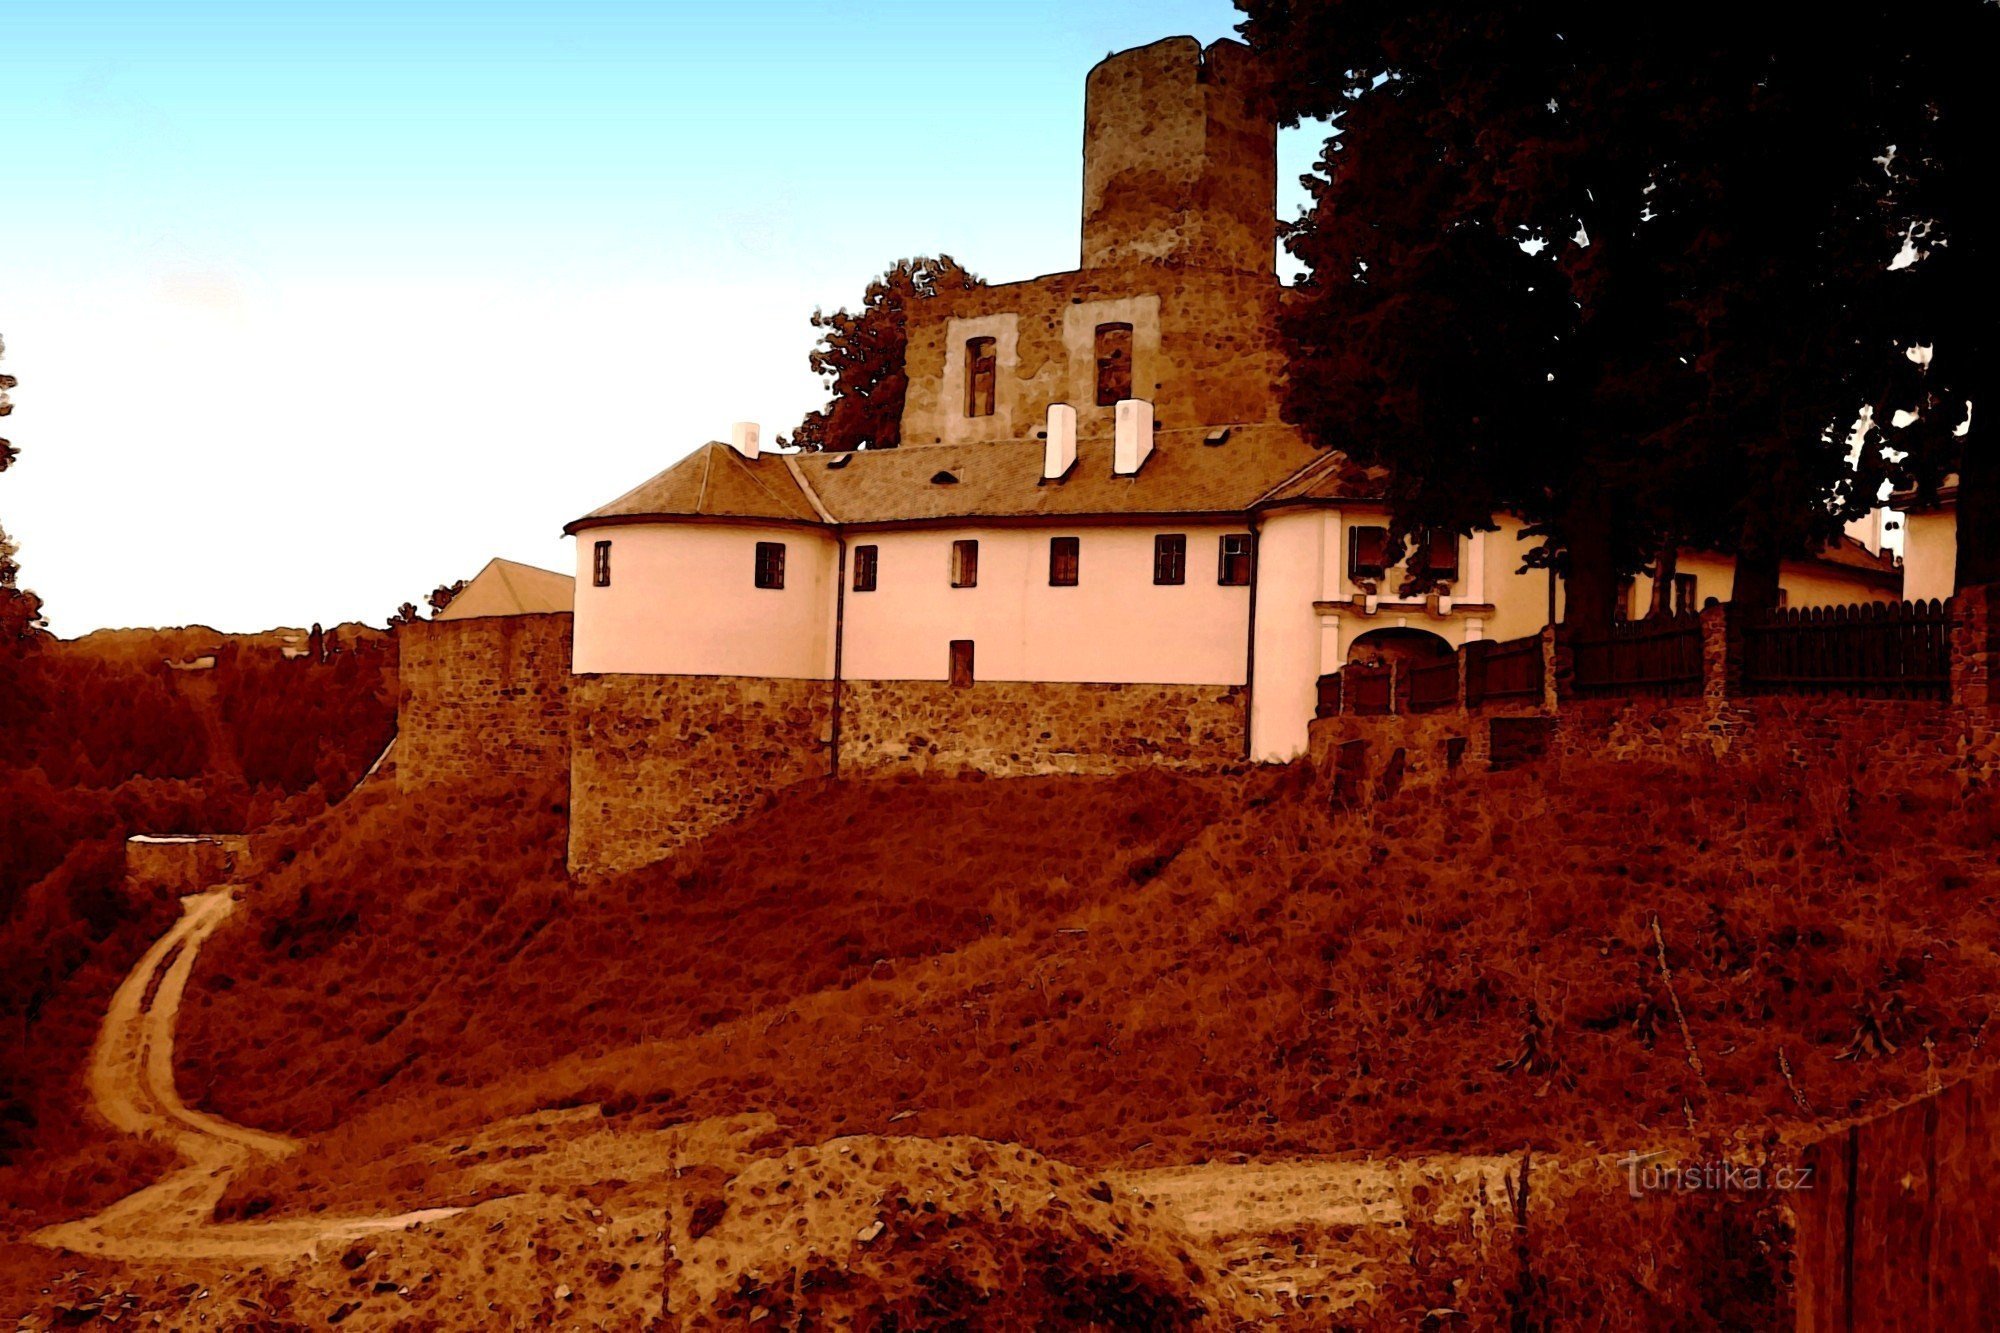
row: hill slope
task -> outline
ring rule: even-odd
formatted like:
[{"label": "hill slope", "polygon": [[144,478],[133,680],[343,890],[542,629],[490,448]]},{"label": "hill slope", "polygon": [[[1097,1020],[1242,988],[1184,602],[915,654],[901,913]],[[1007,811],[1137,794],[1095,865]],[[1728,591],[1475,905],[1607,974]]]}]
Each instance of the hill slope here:
[{"label": "hill slope", "polygon": [[668,1119],[766,1110],[801,1141],[888,1126],[1017,1142],[1080,1165],[1141,1165],[1249,1154],[1620,1149],[1688,1131],[1782,1131],[1882,1105],[1976,1059],[2000,982],[1994,804],[1883,787],[1880,773],[1815,778],[1689,763],[1681,768],[1573,761],[1335,815],[1299,771],[1226,778],[821,784],[796,789],[677,860],[587,891],[565,886],[553,810],[525,817],[491,792],[351,803],[326,821],[199,963],[182,1090],[246,1123],[329,1133],[319,1152],[239,1188],[235,1198],[297,1209],[329,1197],[378,1200],[386,1182],[366,1167],[402,1144],[518,1112],[595,1101]]}]

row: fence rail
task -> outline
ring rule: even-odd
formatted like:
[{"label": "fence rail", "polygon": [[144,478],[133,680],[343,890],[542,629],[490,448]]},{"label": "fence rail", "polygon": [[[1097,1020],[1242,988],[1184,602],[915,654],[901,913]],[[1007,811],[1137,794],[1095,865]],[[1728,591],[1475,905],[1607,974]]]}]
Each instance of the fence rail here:
[{"label": "fence rail", "polygon": [[1744,624],[1744,689],[1756,693],[1803,693],[1836,692],[1891,698],[1946,698],[1950,689],[1951,603],[1934,600],[1779,610]]},{"label": "fence rail", "polygon": [[1699,615],[1690,614],[1618,623],[1608,637],[1572,640],[1571,649],[1573,684],[1580,694],[1699,694],[1703,684],[1703,640]]}]

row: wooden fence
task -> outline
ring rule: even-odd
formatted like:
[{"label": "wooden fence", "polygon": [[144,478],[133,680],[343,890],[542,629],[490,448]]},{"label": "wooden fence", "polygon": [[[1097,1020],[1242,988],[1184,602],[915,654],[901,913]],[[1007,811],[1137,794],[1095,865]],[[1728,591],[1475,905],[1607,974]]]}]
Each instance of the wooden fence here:
[{"label": "wooden fence", "polygon": [[1618,623],[1607,638],[1571,640],[1573,685],[1580,694],[1700,694],[1703,684],[1703,636],[1699,615],[1691,613],[1677,616]]},{"label": "wooden fence", "polygon": [[1339,674],[1342,681],[1342,710],[1348,714],[1371,715],[1389,714],[1395,711],[1394,663],[1386,663],[1379,665],[1349,664]]},{"label": "wooden fence", "polygon": [[1935,600],[1781,610],[1743,624],[1743,688],[1752,693],[1837,692],[1889,698],[1948,698],[1950,689],[1951,608],[1949,603]]},{"label": "wooden fence", "polygon": [[1873,1120],[1852,1126],[1808,1148],[1806,1188],[1790,1197],[1796,1220],[1796,1326],[1802,1333],[1862,1329],[1966,1329],[1990,1327],[2000,1304],[2000,1198],[1993,1189],[2000,1166],[2000,1084],[1991,1072],[1981,1073]]},{"label": "wooden fence", "polygon": [[1459,701],[1460,665],[1458,653],[1454,653],[1436,660],[1402,663],[1399,672],[1399,684],[1406,685],[1406,707],[1409,712],[1427,712],[1457,706]]},{"label": "wooden fence", "polygon": [[1512,699],[1542,699],[1544,692],[1544,657],[1542,637],[1538,634],[1506,642],[1479,641],[1466,645],[1465,700],[1467,707],[1476,707],[1489,700]]},{"label": "wooden fence", "polygon": [[1318,679],[1318,717],[1423,713],[1504,701],[1543,701],[1545,671],[1544,648],[1541,634],[1506,642],[1474,641],[1459,652],[1427,660],[1394,660],[1377,664],[1351,663]]}]

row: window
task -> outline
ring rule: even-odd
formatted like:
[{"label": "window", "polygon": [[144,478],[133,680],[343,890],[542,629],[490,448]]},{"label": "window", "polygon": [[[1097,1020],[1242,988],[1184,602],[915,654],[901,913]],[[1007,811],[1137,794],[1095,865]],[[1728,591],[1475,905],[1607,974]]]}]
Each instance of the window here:
[{"label": "window", "polygon": [[856,546],[853,551],[853,590],[857,592],[871,592],[877,589],[878,546],[872,544]]},{"label": "window", "polygon": [[965,415],[969,418],[992,416],[995,410],[995,393],[997,358],[995,337],[986,336],[969,339],[966,344],[966,394]]},{"label": "window", "polygon": [[755,586],[761,589],[782,589],[784,585],[785,561],[785,544],[777,542],[757,542],[755,556]]},{"label": "window", "polygon": [[1079,572],[1080,539],[1076,537],[1053,537],[1050,541],[1049,584],[1055,587],[1077,587]]},{"label": "window", "polygon": [[1185,583],[1186,538],[1184,534],[1159,534],[1155,540],[1155,555],[1154,584],[1177,585]]},{"label": "window", "polygon": [[953,640],[949,646],[950,651],[949,682],[952,687],[963,688],[971,686],[974,682],[974,642],[969,640]]},{"label": "window", "polygon": [[968,588],[976,586],[978,573],[978,541],[973,539],[962,539],[953,541],[951,556],[951,586],[955,588]]},{"label": "window", "polygon": [[1250,583],[1252,554],[1251,538],[1249,534],[1227,534],[1220,537],[1218,583],[1223,586],[1246,586]]},{"label": "window", "polygon": [[1132,368],[1133,326],[1127,323],[1108,323],[1097,326],[1095,331],[1096,401],[1097,406],[1111,406],[1132,396],[1133,373]]},{"label": "window", "polygon": [[595,541],[593,552],[593,584],[597,587],[609,587],[611,582],[611,541]]},{"label": "window", "polygon": [[1351,526],[1349,530],[1349,577],[1356,581],[1379,582],[1386,574],[1387,529],[1380,526]]},{"label": "window", "polygon": [[1696,601],[1697,589],[1697,576],[1690,574],[1677,574],[1673,576],[1672,591],[1672,611],[1677,615],[1692,613],[1699,609]]},{"label": "window", "polygon": [[1459,543],[1457,534],[1450,532],[1431,533],[1423,548],[1423,573],[1428,583],[1455,581],[1459,575]]}]

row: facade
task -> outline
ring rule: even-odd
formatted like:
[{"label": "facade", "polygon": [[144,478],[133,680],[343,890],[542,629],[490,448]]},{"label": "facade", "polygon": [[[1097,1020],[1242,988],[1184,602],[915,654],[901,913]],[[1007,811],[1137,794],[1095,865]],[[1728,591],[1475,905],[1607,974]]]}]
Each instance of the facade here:
[{"label": "facade", "polygon": [[[583,872],[643,864],[784,783],[821,774],[909,771],[1110,772],[1145,762],[1197,767],[1303,756],[1319,678],[1358,654],[1430,652],[1538,632],[1558,602],[1547,574],[1522,571],[1519,524],[1438,543],[1387,568],[1380,477],[1305,441],[1278,413],[1283,366],[1274,324],[1284,292],[1275,272],[1275,128],[1255,112],[1245,47],[1175,38],[1109,57],[1089,74],[1083,147],[1084,209],[1078,270],[930,298],[911,309],[901,449],[847,454],[766,453],[747,424],[565,528],[578,539],[569,709],[572,863]],[[1842,602],[1879,590],[1881,572],[1820,561],[1790,576]]]},{"label": "facade", "polygon": [[1951,475],[1928,502],[1920,502],[1914,493],[1900,493],[1893,500],[1904,512],[1904,598],[1911,600],[1945,599],[1953,595],[1956,583],[1957,531],[1957,478]]}]

